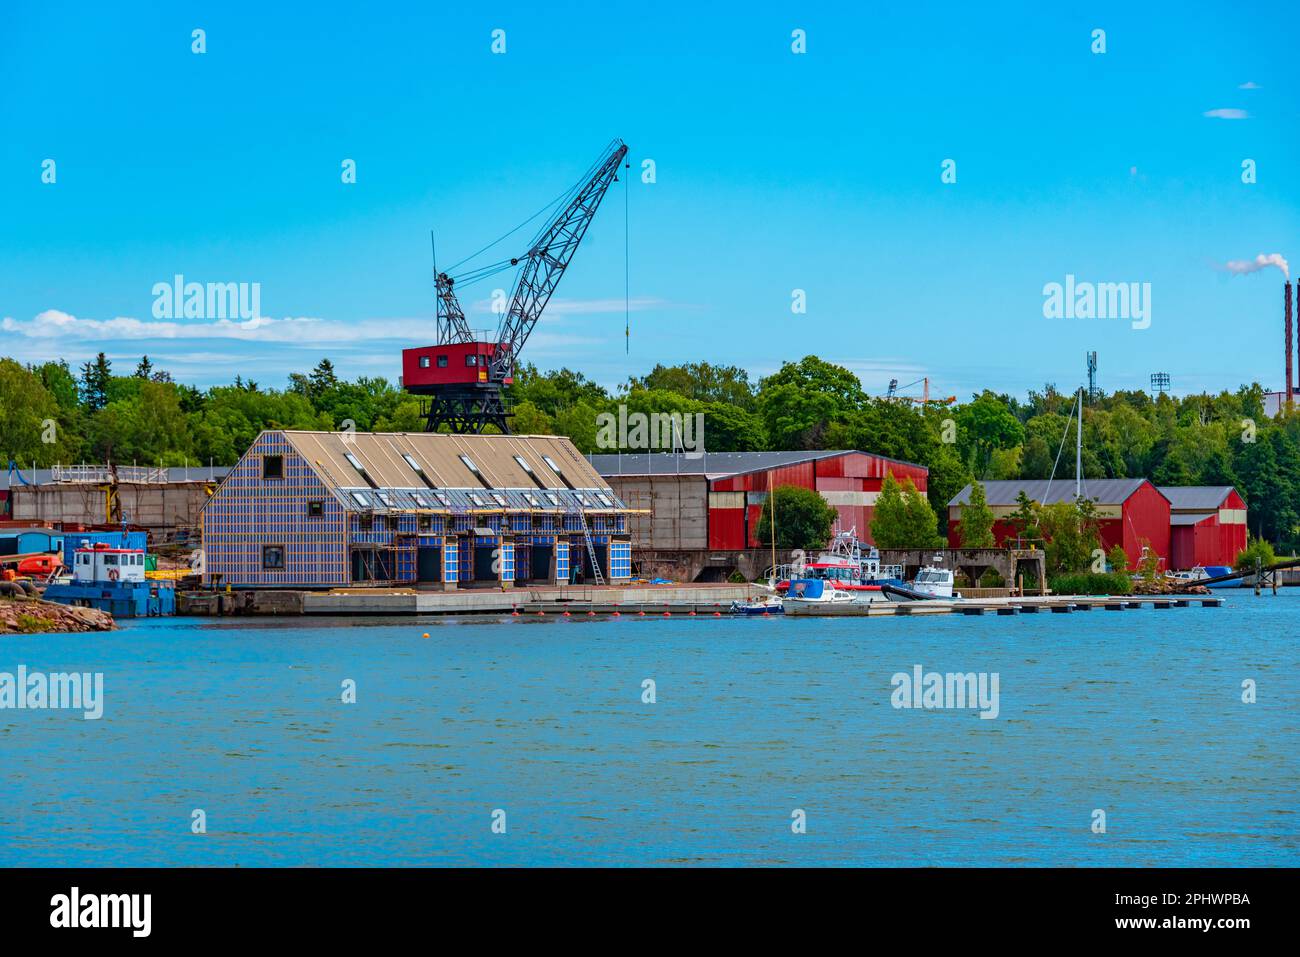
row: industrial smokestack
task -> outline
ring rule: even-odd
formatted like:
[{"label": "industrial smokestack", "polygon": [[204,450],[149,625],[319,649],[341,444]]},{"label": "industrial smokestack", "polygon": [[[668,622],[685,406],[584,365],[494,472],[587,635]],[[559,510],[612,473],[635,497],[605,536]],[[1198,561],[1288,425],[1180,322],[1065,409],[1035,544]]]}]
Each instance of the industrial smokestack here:
[{"label": "industrial smokestack", "polygon": [[[1293,392],[1293,361],[1292,344],[1293,340],[1292,327],[1292,307],[1291,284],[1289,280],[1284,283],[1284,316],[1285,338],[1285,384],[1283,402],[1289,406]],[[1299,288],[1300,283],[1296,283]]]}]

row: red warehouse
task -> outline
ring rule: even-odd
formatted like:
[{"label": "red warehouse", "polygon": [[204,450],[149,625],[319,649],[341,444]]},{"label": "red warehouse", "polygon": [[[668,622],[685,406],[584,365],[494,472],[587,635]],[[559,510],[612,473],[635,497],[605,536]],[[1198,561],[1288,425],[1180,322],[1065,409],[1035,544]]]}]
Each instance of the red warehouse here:
[{"label": "red warehouse", "polygon": [[[1163,492],[1146,479],[1094,479],[1084,482],[1083,495],[1095,503],[1103,549],[1109,550],[1118,544],[1122,546],[1132,565],[1137,563],[1144,539],[1169,567],[1171,535],[1171,501]],[[1031,500],[1044,504],[1074,501],[1076,484],[1072,480],[1034,480],[991,481],[983,483],[988,504],[995,516],[994,535],[1000,546],[1017,534],[1007,517],[1017,510],[1017,498],[1022,490]],[[969,502],[971,486],[967,485],[949,504],[948,540],[951,547],[960,547],[960,521],[962,507]]]},{"label": "red warehouse", "polygon": [[1193,486],[1189,487],[1160,487],[1159,491],[1169,499],[1172,506],[1170,568],[1181,570],[1202,566],[1232,566],[1238,554],[1247,545],[1247,511],[1245,502],[1233,486]]},{"label": "red warehouse", "polygon": [[692,580],[715,580],[725,572],[757,573],[751,562],[767,561],[756,533],[762,508],[772,486],[793,485],[818,491],[837,511],[841,530],[856,528],[858,537],[870,542],[870,523],[884,477],[891,472],[899,483],[908,478],[921,493],[927,490],[928,470],[923,466],[855,450],[809,451],[603,454],[590,457],[595,468],[638,515],[629,519],[634,551],[641,559],[642,570],[652,566]]}]

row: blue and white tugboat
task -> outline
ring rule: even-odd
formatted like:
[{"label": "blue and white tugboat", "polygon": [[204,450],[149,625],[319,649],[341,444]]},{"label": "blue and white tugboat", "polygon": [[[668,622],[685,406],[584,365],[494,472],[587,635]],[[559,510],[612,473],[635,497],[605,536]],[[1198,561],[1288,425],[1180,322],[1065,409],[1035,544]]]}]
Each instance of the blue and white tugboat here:
[{"label": "blue and white tugboat", "polygon": [[42,598],[69,605],[94,608],[110,613],[116,618],[167,616],[175,614],[175,592],[170,582],[147,580],[145,573],[145,553],[143,549],[113,547],[106,544],[85,542],[75,550],[71,578],[57,580],[45,588]]}]

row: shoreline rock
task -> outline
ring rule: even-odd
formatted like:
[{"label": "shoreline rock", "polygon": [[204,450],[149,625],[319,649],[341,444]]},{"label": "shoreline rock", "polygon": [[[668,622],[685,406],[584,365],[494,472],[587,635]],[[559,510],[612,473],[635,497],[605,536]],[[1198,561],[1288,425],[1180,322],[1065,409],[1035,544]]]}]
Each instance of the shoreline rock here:
[{"label": "shoreline rock", "polygon": [[0,598],[0,635],[15,634],[71,633],[114,630],[116,626],[111,615],[100,610],[66,605],[33,598]]}]

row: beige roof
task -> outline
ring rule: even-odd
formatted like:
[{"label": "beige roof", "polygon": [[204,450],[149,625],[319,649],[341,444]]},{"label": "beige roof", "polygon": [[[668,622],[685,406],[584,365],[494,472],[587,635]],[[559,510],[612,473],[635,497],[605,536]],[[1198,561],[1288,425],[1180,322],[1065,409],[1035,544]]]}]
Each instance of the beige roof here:
[{"label": "beige roof", "polygon": [[[336,489],[364,487],[367,483],[345,456],[353,455],[376,485],[385,488],[422,488],[426,484],[403,456],[410,455],[436,487],[446,489],[479,489],[484,485],[461,458],[462,454],[473,463],[488,486],[498,489],[536,489],[537,485],[514,456],[522,457],[544,488],[561,490],[566,488],[608,490],[609,486],[565,436],[463,435],[440,433],[378,433],[316,432],[284,430],[282,434],[299,454],[314,466],[323,479]],[[556,469],[569,481],[567,486]]]}]

